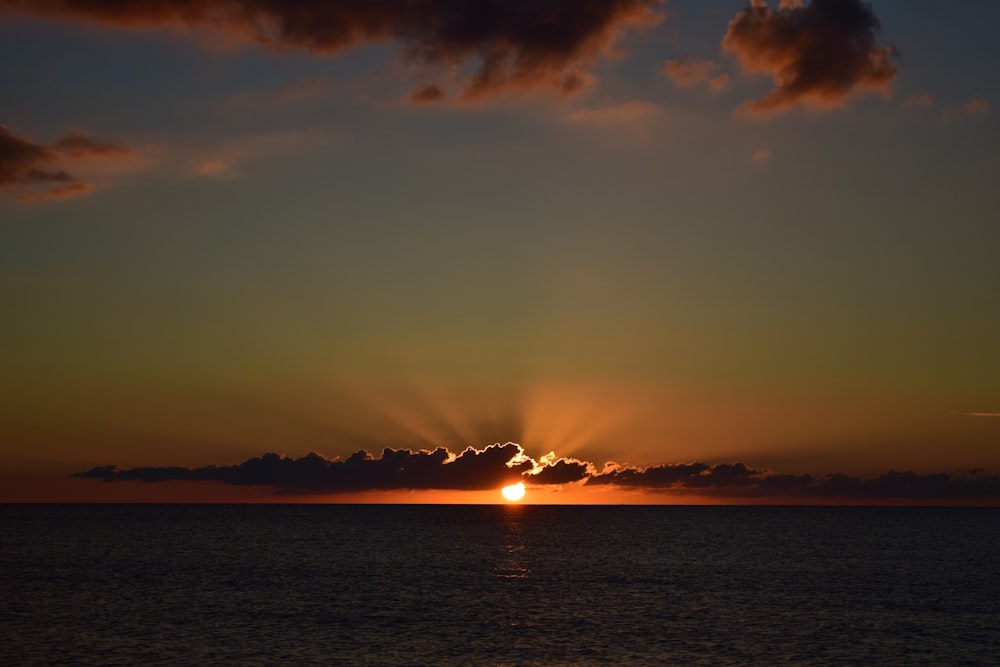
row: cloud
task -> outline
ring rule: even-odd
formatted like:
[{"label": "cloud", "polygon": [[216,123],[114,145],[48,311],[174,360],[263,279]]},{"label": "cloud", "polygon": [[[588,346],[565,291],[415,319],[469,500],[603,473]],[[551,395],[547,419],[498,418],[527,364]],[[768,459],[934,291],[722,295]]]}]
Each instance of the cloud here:
[{"label": "cloud", "polygon": [[431,450],[383,449],[378,458],[363,449],[344,459],[330,459],[314,452],[297,459],[270,453],[233,465],[187,468],[175,466],[120,469],[114,466],[100,466],[74,476],[109,481],[215,481],[233,485],[269,485],[284,493],[339,493],[398,490],[491,490],[520,480],[534,486],[579,485],[637,490],[681,498],[694,496],[725,501],[814,502],[1000,501],[1000,477],[978,468],[955,474],[940,472],[927,474],[891,471],[877,477],[863,478],[835,472],[820,476],[787,474],[753,467],[741,462],[712,464],[701,462],[686,462],[637,467],[608,462],[599,473],[591,462],[556,456],[553,451],[535,460],[518,444],[509,442],[479,448],[469,447],[457,455],[442,447]]},{"label": "cloud", "polygon": [[904,501],[991,500],[1000,499],[1000,476],[986,474],[981,470],[973,470],[957,476],[942,472],[922,475],[911,472],[890,471],[878,477],[865,479],[835,472],[822,476],[783,474],[749,467],[742,463],[709,465],[702,463],[681,463],[643,468],[635,468],[612,465],[603,472],[588,479],[586,484],[639,488],[682,495],[689,494],[726,499],[763,499],[797,501]]},{"label": "cloud", "polygon": [[595,473],[593,465],[587,462],[572,458],[557,457],[553,451],[539,458],[536,467],[525,475],[525,481],[534,484],[544,485],[555,484],[564,484],[578,482],[588,478]]},{"label": "cloud", "polygon": [[985,114],[989,111],[990,107],[989,101],[983,98],[978,98],[969,101],[961,107],[961,110],[966,116],[971,117],[977,116]]},{"label": "cloud", "polygon": [[951,123],[957,119],[966,118],[973,118],[985,115],[990,111],[990,105],[989,100],[982,98],[974,98],[963,104],[952,104],[945,107],[942,114],[943,119],[945,123]]},{"label": "cloud", "polygon": [[266,133],[243,136],[227,142],[209,150],[199,151],[187,156],[188,170],[198,176],[221,179],[233,179],[241,176],[241,167],[254,162],[275,157],[301,156],[342,137],[337,137],[321,131],[303,131],[297,131]]},{"label": "cloud", "polygon": [[758,149],[753,152],[751,158],[754,163],[760,163],[766,161],[770,158],[771,152],[767,149]]},{"label": "cloud", "polygon": [[303,50],[313,54],[332,55],[367,43],[400,42],[404,62],[422,68],[460,68],[468,70],[461,97],[473,101],[510,90],[547,87],[567,96],[577,91],[586,80],[586,68],[601,55],[614,55],[617,38],[629,28],[658,24],[663,18],[653,10],[663,0],[514,0],[482,2],[447,0],[342,0],[334,3],[305,0],[153,0],[149,2],[94,2],[90,0],[52,0],[36,3],[0,0],[0,6],[41,17],[87,21],[126,28],[160,27],[178,29],[205,28],[221,32],[232,41],[256,44],[272,50]]},{"label": "cloud", "polygon": [[23,186],[33,188],[52,188],[61,187],[77,181],[71,175],[56,166],[58,156],[54,151],[15,134],[6,125],[0,125],[0,188],[7,189]]},{"label": "cloud", "polygon": [[480,450],[470,447],[456,456],[444,448],[431,450],[384,449],[377,459],[363,449],[344,459],[329,459],[315,453],[296,459],[268,453],[236,465],[194,468],[172,467],[142,467],[122,471],[112,466],[97,467],[76,476],[110,481],[127,480],[150,482],[177,481],[219,481],[234,485],[271,485],[287,492],[349,492],[373,490],[428,489],[478,490],[498,488],[518,480],[521,473],[533,469],[535,462],[524,456],[520,444],[490,445]]},{"label": "cloud", "polygon": [[806,6],[797,1],[782,0],[777,10],[770,9],[764,0],[752,0],[751,6],[737,14],[730,22],[722,43],[723,50],[736,56],[745,72],[768,74],[774,78],[775,88],[762,98],[745,103],[739,110],[750,115],[767,116],[801,105],[819,109],[842,107],[851,93],[864,90],[887,91],[897,72],[898,51],[893,44],[878,46],[877,39],[880,23],[869,5],[859,0],[814,0]]},{"label": "cloud", "polygon": [[622,467],[616,464],[611,464],[610,469],[589,479],[587,483],[596,485],[607,484],[630,487],[653,488],[666,488],[673,487],[701,474],[709,470],[709,466],[703,463],[680,463],[652,466],[645,468]]},{"label": "cloud", "polygon": [[53,149],[59,152],[72,157],[99,156],[132,155],[135,151],[119,143],[109,142],[98,142],[87,136],[79,133],[73,133],[59,140],[52,145]]},{"label": "cloud", "polygon": [[558,457],[552,452],[535,460],[526,454],[521,446],[515,443],[489,445],[481,450],[470,446],[457,455],[442,447],[432,450],[384,449],[377,458],[362,449],[345,459],[329,459],[313,452],[297,460],[270,452],[236,465],[189,468],[175,466],[161,467],[144,467],[122,470],[114,466],[101,466],[79,473],[77,477],[118,481],[164,482],[169,481],[219,481],[234,485],[271,485],[291,493],[335,493],[382,490],[421,489],[476,490],[494,489],[520,480],[534,485],[552,485],[579,482],[594,474],[593,465],[571,458]]},{"label": "cloud", "polygon": [[16,201],[25,203],[49,199],[61,199],[73,197],[89,193],[93,188],[89,183],[78,181],[72,181],[62,185],[57,185],[43,189],[32,190],[19,194],[14,197]]},{"label": "cloud", "polygon": [[197,173],[206,176],[213,176],[224,175],[229,171],[230,167],[226,162],[216,159],[209,159],[199,164],[196,168]]},{"label": "cloud", "polygon": [[664,74],[672,80],[674,84],[680,87],[686,87],[707,81],[717,66],[714,62],[706,60],[693,61],[685,59],[667,61],[663,68]]},{"label": "cloud", "polygon": [[723,73],[709,79],[708,83],[710,91],[714,93],[720,92],[729,86],[730,78],[728,74]]},{"label": "cloud", "polygon": [[712,92],[719,92],[727,87],[729,83],[729,75],[724,73],[715,75],[718,66],[715,62],[708,60],[698,60],[678,59],[666,62],[663,68],[663,72],[677,87],[685,88],[706,83]]},{"label": "cloud", "polygon": [[1000,412],[969,412],[964,414],[968,416],[983,417],[993,417],[1000,418]]},{"label": "cloud", "polygon": [[445,92],[437,84],[429,84],[414,90],[410,97],[411,101],[418,103],[436,102],[445,99]]},{"label": "cloud", "polygon": [[89,158],[112,160],[129,159],[137,154],[134,150],[122,144],[96,141],[85,135],[78,133],[69,134],[46,147],[16,134],[7,126],[0,124],[0,189],[18,201],[25,202],[72,197],[87,193],[93,189],[93,183],[73,175],[68,170],[71,166]]}]

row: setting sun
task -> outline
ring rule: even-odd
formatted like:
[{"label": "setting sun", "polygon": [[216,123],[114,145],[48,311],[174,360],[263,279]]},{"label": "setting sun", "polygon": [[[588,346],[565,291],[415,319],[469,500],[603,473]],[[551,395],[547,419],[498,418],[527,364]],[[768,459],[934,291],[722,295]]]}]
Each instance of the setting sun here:
[{"label": "setting sun", "polygon": [[512,502],[518,501],[522,499],[525,493],[525,487],[522,481],[515,484],[503,487],[501,491],[502,494],[505,499]]}]

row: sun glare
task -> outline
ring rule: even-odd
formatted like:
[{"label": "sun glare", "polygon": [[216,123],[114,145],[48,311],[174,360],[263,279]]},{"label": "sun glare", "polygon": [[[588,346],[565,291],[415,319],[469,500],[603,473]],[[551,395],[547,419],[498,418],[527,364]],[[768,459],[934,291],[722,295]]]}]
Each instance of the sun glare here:
[{"label": "sun glare", "polygon": [[501,491],[504,498],[508,501],[515,502],[521,500],[525,493],[525,487],[522,481],[515,484],[503,487]]}]

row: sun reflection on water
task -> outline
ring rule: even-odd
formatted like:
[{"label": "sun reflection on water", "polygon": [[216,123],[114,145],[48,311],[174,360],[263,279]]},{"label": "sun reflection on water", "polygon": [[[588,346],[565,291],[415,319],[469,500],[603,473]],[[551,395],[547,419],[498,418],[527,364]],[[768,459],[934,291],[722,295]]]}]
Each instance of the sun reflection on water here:
[{"label": "sun reflection on water", "polygon": [[503,508],[503,525],[499,560],[495,568],[496,577],[506,579],[528,579],[531,574],[528,558],[528,553],[523,534],[523,506],[512,504]]}]

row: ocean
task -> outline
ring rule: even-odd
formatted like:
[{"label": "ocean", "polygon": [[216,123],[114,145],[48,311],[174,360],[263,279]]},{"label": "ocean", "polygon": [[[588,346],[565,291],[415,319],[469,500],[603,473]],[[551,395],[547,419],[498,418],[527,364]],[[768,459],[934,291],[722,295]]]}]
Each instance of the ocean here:
[{"label": "ocean", "polygon": [[1000,509],[566,506],[180,505],[0,505],[0,665],[995,665],[1000,664]]}]

